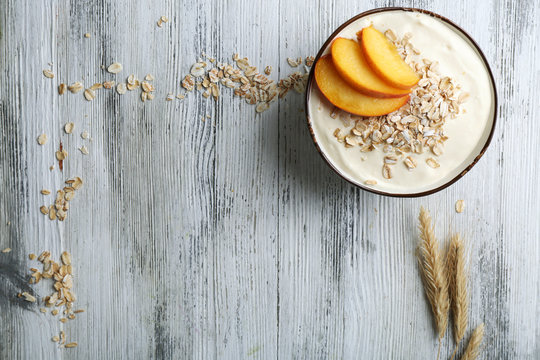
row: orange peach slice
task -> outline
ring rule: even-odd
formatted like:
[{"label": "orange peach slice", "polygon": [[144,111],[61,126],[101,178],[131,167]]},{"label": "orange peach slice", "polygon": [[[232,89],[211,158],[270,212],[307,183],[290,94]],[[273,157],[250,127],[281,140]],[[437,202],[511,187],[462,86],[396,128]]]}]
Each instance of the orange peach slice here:
[{"label": "orange peach slice", "polygon": [[409,96],[405,96],[398,98],[377,98],[366,96],[348,84],[339,74],[334,65],[330,54],[320,58],[315,65],[315,77],[318,87],[328,100],[334,105],[350,113],[365,116],[378,116],[387,114],[398,109],[408,101]]},{"label": "orange peach slice", "polygon": [[369,64],[374,71],[382,78],[392,86],[404,89],[409,89],[419,81],[419,77],[411,67],[405,63],[397,51],[396,47],[382,33],[371,26],[361,30],[357,35],[361,44],[362,49]]},{"label": "orange peach slice", "polygon": [[338,72],[350,85],[366,95],[381,98],[389,98],[402,97],[408,94],[410,90],[396,88],[389,85],[378,76],[371,68],[366,60],[361,47],[356,41],[350,39],[340,38],[336,38],[332,44],[331,51],[333,62]]}]

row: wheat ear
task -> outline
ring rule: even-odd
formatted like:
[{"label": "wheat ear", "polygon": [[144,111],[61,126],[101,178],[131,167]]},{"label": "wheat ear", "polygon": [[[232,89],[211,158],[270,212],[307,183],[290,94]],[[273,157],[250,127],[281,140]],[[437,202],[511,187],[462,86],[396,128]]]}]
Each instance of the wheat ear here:
[{"label": "wheat ear", "polygon": [[474,330],[472,334],[467,347],[461,359],[462,360],[473,360],[477,359],[481,351],[480,346],[482,342],[484,334],[484,324],[482,323]]},{"label": "wheat ear", "polygon": [[469,303],[467,291],[467,282],[468,274],[466,270],[465,247],[463,242],[459,234],[454,234],[451,239],[447,255],[447,268],[449,289],[449,293],[451,301],[451,308],[453,316],[453,329],[456,346],[452,358],[453,359],[461,341],[463,339],[468,323],[468,309]]},{"label": "wheat ear", "polygon": [[445,334],[448,322],[449,300],[448,294],[447,277],[438,242],[434,234],[433,228],[431,224],[431,218],[428,212],[422,207],[420,210],[419,221],[420,238],[421,240],[418,249],[419,262],[420,270],[424,285],[425,292],[430,303],[435,320],[439,339],[439,350],[441,341]]}]

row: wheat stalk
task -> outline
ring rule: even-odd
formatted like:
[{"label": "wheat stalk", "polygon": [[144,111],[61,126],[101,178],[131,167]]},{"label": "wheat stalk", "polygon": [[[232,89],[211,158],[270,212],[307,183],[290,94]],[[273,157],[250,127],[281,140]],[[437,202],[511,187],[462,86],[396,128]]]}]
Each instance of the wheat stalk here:
[{"label": "wheat stalk", "polygon": [[439,339],[439,352],[440,350],[441,341],[445,334],[448,322],[449,303],[447,277],[442,258],[440,254],[439,245],[434,233],[429,213],[423,207],[420,209],[419,222],[420,237],[421,239],[418,249],[418,261],[426,295],[430,303],[435,320]]},{"label": "wheat stalk", "polygon": [[470,339],[467,347],[461,359],[462,360],[473,360],[477,359],[480,353],[480,346],[483,339],[484,333],[484,324],[482,323],[475,329]]},{"label": "wheat stalk", "polygon": [[467,291],[467,279],[468,275],[465,266],[465,249],[464,244],[459,234],[454,234],[451,239],[447,255],[447,266],[449,291],[451,302],[451,307],[453,315],[453,329],[456,346],[451,359],[453,359],[461,341],[463,339],[468,323],[468,307],[469,303]]}]

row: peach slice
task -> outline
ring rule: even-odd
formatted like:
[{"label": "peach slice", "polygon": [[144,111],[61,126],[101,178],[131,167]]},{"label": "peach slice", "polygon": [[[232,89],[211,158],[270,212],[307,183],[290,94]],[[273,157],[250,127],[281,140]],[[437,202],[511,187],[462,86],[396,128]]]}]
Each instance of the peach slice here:
[{"label": "peach slice", "polygon": [[361,44],[362,49],[369,64],[374,71],[382,78],[392,86],[404,89],[409,89],[415,85],[419,80],[419,76],[415,72],[410,66],[406,64],[397,51],[396,47],[382,33],[371,26],[361,30],[357,35]]},{"label": "peach slice", "polygon": [[402,97],[408,94],[410,90],[396,88],[389,85],[374,72],[366,60],[361,47],[356,41],[350,39],[340,38],[336,38],[332,44],[331,51],[333,62],[338,72],[350,85],[366,95],[381,98],[389,98]]},{"label": "peach slice", "polygon": [[330,54],[320,58],[315,65],[315,77],[317,85],[321,91],[332,104],[350,113],[365,116],[378,116],[387,114],[398,109],[408,101],[409,95],[397,98],[377,98],[366,96],[348,84],[339,74],[334,65]]}]

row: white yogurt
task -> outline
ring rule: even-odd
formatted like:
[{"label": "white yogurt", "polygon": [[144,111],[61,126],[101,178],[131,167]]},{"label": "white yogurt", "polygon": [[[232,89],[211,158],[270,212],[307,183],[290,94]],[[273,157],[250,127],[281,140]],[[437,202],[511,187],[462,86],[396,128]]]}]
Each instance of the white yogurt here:
[{"label": "white yogurt", "polygon": [[[439,73],[443,76],[448,76],[465,91],[471,95],[462,106],[460,114],[454,119],[446,121],[444,128],[445,133],[449,138],[444,144],[444,153],[440,156],[436,157],[428,151],[423,154],[413,154],[419,165],[410,172],[401,161],[392,167],[392,179],[385,179],[382,174],[382,167],[384,155],[382,149],[362,153],[358,147],[347,148],[335,138],[333,134],[336,128],[341,128],[344,134],[348,132],[341,119],[329,117],[333,107],[320,92],[314,83],[310,90],[309,111],[315,138],[325,157],[332,163],[339,173],[350,181],[379,191],[397,194],[413,194],[431,190],[443,185],[451,180],[467,168],[480,153],[486,142],[493,126],[495,106],[495,90],[492,85],[486,66],[472,43],[456,29],[443,21],[426,14],[397,10],[374,14],[353,22],[340,32],[337,37],[356,39],[356,33],[363,28],[373,24],[376,29],[383,31],[391,28],[400,39],[407,31],[413,35],[410,41],[421,53],[420,57],[439,62]],[[430,157],[435,157],[441,166],[436,169],[430,168],[424,161]],[[376,185],[366,185],[365,180],[376,180]],[[324,52],[330,52],[329,46]]]}]

